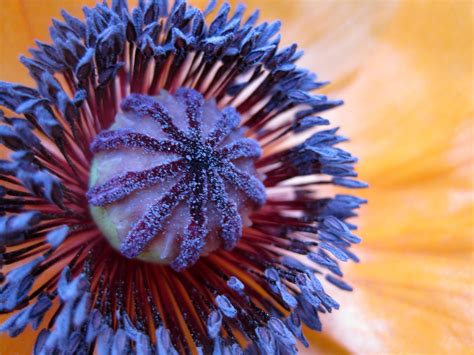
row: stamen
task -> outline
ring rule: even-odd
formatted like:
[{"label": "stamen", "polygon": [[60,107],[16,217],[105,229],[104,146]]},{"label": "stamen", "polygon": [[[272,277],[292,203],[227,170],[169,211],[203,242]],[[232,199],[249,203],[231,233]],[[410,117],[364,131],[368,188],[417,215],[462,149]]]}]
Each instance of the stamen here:
[{"label": "stamen", "polygon": [[[12,153],[7,160],[0,160],[0,312],[12,314],[0,327],[0,331],[15,337],[30,324],[35,330],[47,318],[37,338],[34,353],[212,353],[239,354],[250,352],[295,354],[297,340],[308,347],[301,325],[321,331],[320,315],[340,307],[322,288],[328,283],[348,292],[353,288],[343,280],[341,261],[360,261],[350,248],[361,241],[348,219],[356,216],[358,207],[368,201],[349,195],[326,195],[327,187],[364,188],[366,184],[355,179],[357,158],[335,146],[347,140],[334,129],[319,130],[330,121],[317,115],[322,111],[341,105],[343,101],[312,93],[328,83],[317,79],[316,75],[295,65],[303,52],[294,44],[280,49],[280,21],[257,24],[258,10],[246,17],[244,6],[222,5],[212,20],[208,19],[217,1],[212,1],[204,12],[178,0],[170,8],[164,0],[142,1],[130,11],[125,0],[113,0],[110,8],[106,3],[84,9],[85,21],[62,12],[64,21],[54,20],[51,29],[52,44],[37,42],[37,48],[31,50],[32,58],[20,57],[38,88],[0,82],[0,105],[8,110],[0,113],[0,143]],[[301,132],[309,136],[302,144],[290,145]]]}]

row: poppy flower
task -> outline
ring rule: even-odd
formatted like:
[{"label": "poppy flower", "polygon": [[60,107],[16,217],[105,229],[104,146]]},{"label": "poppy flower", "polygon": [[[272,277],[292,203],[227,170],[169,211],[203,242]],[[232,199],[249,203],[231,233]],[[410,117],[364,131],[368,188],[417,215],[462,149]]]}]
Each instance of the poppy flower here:
[{"label": "poppy flower", "polygon": [[259,12],[245,14],[246,6],[221,5],[212,16],[217,2],[213,1],[202,11],[181,0],[170,5],[164,0],[141,2],[131,9],[125,0],[84,8],[84,22],[63,11],[63,21],[54,20],[50,32],[52,43],[37,42],[31,57],[20,57],[37,87],[0,82],[0,102],[7,111],[2,116],[1,141],[11,152],[8,159],[0,161],[4,213],[1,222],[2,259],[6,269],[0,291],[1,311],[10,315],[0,330],[15,338],[29,325],[39,331],[34,347],[34,353],[130,353],[146,354],[207,353],[297,353],[297,341],[309,347],[301,325],[321,330],[319,315],[339,308],[339,304],[324,290],[328,283],[347,291],[353,290],[343,279],[339,262],[359,259],[349,248],[361,240],[348,220],[365,200],[349,194],[331,194],[330,187],[364,188],[353,168],[358,159],[336,145],[346,140],[336,128],[320,129],[331,122],[318,114],[341,105],[343,101],[312,93],[328,84],[296,64],[302,53],[295,44],[280,48],[279,21],[257,24]]},{"label": "poppy flower", "polygon": [[[371,189],[360,192],[372,202],[362,210],[364,245],[357,249],[364,263],[344,268],[345,278],[356,285],[355,292],[343,294],[325,284],[325,288],[342,306],[343,310],[323,317],[324,332],[316,334],[304,331],[311,345],[310,352],[335,353],[355,352],[366,353],[407,353],[468,352],[472,344],[472,311],[467,307],[471,292],[472,272],[469,267],[472,226],[472,202],[465,193],[471,188],[468,166],[472,163],[472,153],[469,149],[469,116],[472,112],[469,90],[469,22],[464,14],[469,12],[469,4],[438,4],[428,7],[422,4],[383,5],[345,3],[331,4],[302,2],[290,7],[287,2],[257,4],[266,14],[280,16],[290,30],[287,34],[308,49],[301,61],[334,81],[326,90],[332,96],[345,98],[346,105],[324,114],[333,122],[338,122],[353,140],[344,146],[362,156],[361,175],[371,183]],[[35,33],[46,27],[50,16],[42,13],[57,10],[64,5],[55,3],[51,9],[33,1],[23,8],[17,2],[6,2],[4,12],[9,11],[10,21],[15,12],[22,15],[14,24]],[[121,339],[134,349],[150,345],[157,337],[153,333],[149,339],[137,323],[141,309],[132,309],[131,325],[123,314],[111,324],[127,324],[127,337],[115,332],[116,346]],[[14,340],[1,336],[2,347],[12,352],[30,352],[37,335],[26,331]],[[223,325],[232,321],[228,300],[215,298],[213,318],[199,315],[204,322],[200,330],[224,319]],[[18,31],[15,36],[2,36],[2,45],[16,55],[28,47],[31,35]],[[5,58],[1,78],[33,85],[15,63],[9,63]],[[57,229],[48,237],[38,236],[44,250],[47,240],[51,250],[65,235],[65,229]],[[160,303],[158,313],[147,307],[151,314],[171,317],[180,311],[171,299],[171,303]],[[264,207],[243,205],[238,215],[251,218],[264,212],[269,198],[267,194]],[[275,300],[284,296],[272,270],[265,275]],[[219,249],[187,266],[182,275],[225,252]],[[116,145],[118,133],[105,131],[92,145],[99,146],[112,137]],[[274,317],[258,335],[263,337],[274,332],[279,317]],[[68,308],[67,300],[55,295],[53,307],[59,313]],[[32,192],[58,202],[56,189],[44,189]],[[226,329],[210,344],[203,346],[204,351],[215,347],[216,339],[224,339],[225,346],[231,343]],[[161,337],[171,336],[173,346],[184,346],[172,338],[183,333],[179,330],[168,332],[159,327]],[[231,294],[239,291],[239,278],[229,278],[226,283]],[[23,303],[13,312],[31,321],[24,307],[34,304],[34,296],[29,304]],[[96,283],[104,292],[95,299],[108,299],[106,281]],[[176,100],[177,90],[169,90],[161,100]],[[63,285],[69,290],[76,287],[64,272]],[[44,319],[41,328],[56,330],[58,320],[46,324]],[[344,228],[336,219],[328,218],[325,224]],[[349,286],[330,275],[328,279],[345,289]],[[127,265],[148,265],[142,262],[119,259]],[[431,85],[433,81],[443,83],[443,94]],[[134,304],[141,304],[134,295],[122,309]],[[304,193],[292,197],[292,204],[307,197]],[[243,244],[251,226],[247,226],[238,245]],[[420,32],[425,34],[425,41],[413,41]],[[264,146],[263,159],[274,151]],[[328,193],[323,184],[312,191]],[[253,176],[268,184],[268,177],[257,175]],[[86,273],[85,289],[93,277]],[[64,7],[74,10],[77,4],[71,2]],[[285,200],[284,210],[290,213],[289,201]],[[106,227],[102,226],[101,235],[107,239]],[[45,23],[29,21],[21,22],[32,17]],[[89,257],[86,268],[94,262],[94,257]],[[75,301],[73,309],[86,302]],[[106,330],[101,343],[110,337]],[[163,324],[173,324],[173,320],[164,319]],[[453,222],[458,226],[456,232],[451,231]],[[16,266],[22,266],[25,260],[18,260]],[[267,310],[266,306],[258,303],[257,307]],[[80,343],[80,336],[75,335],[76,344]],[[300,120],[293,129],[302,127]],[[186,340],[194,341],[193,333]],[[39,305],[49,303],[43,298]],[[153,270],[165,267],[154,265]],[[32,342],[28,347],[23,339]],[[303,234],[295,232],[296,239]],[[272,292],[277,287],[276,297]]]}]

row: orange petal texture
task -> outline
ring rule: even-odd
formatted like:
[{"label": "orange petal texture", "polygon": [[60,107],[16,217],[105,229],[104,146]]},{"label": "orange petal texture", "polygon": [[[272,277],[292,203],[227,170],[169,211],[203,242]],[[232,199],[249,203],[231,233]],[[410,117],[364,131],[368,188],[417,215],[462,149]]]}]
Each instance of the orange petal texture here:
[{"label": "orange petal texture", "polygon": [[[328,289],[341,304],[341,310],[323,318],[323,332],[310,335],[311,350],[303,350],[302,354],[474,354],[474,193],[473,42],[473,3],[469,1],[388,1],[246,0],[249,8],[260,8],[264,19],[281,19],[283,23],[283,43],[297,42],[307,52],[301,63],[334,83],[327,89],[328,94],[345,100],[346,105],[326,114],[352,140],[345,147],[361,159],[358,168],[361,178],[372,186],[359,194],[370,200],[357,219],[364,242],[356,249],[362,260],[361,264],[345,265],[346,277],[355,289],[351,294]],[[59,16],[61,7],[78,16],[82,6],[94,4],[93,0],[2,0],[0,10],[0,79],[32,85],[26,69],[19,63],[18,56],[32,46],[34,39],[47,40],[50,18]],[[34,343],[34,332],[28,331],[17,339],[0,337],[0,354],[28,354]],[[190,1],[198,7],[206,1]]]}]

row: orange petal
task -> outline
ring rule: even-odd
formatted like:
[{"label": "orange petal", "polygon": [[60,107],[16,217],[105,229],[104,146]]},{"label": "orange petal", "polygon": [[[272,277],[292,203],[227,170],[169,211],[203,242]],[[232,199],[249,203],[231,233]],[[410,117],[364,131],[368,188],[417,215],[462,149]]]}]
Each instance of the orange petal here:
[{"label": "orange petal", "polygon": [[60,1],[56,0],[1,0],[0,23],[0,81],[16,82],[29,85],[33,85],[33,81],[28,75],[28,70],[18,61],[21,54],[28,56],[28,49],[34,46],[34,40],[38,39],[43,41],[50,42],[49,38],[48,29],[50,27],[52,18],[62,19],[59,11],[63,8],[68,10],[72,15],[82,17],[81,10],[83,6],[91,6],[97,2],[93,0],[64,0]]},{"label": "orange petal", "polygon": [[[342,310],[324,319],[325,331],[321,337],[315,336],[312,341],[324,353],[341,353],[340,348],[345,351],[366,354],[419,353],[423,354],[456,353],[472,353],[474,348],[473,329],[474,272],[472,267],[473,249],[473,147],[472,55],[471,6],[468,2],[407,2],[401,7],[374,51],[350,86],[335,91],[347,104],[330,115],[353,141],[347,148],[361,158],[359,169],[361,176],[371,184],[371,188],[360,193],[370,200],[357,223],[362,224],[361,234],[365,242],[358,248],[363,263],[348,267],[346,275],[355,287],[353,294],[339,293],[337,299],[342,303]],[[327,345],[329,336],[339,349]]]},{"label": "orange petal", "polygon": [[[472,320],[474,316],[472,308],[468,306],[473,296],[470,290],[473,280],[467,271],[471,266],[469,253],[442,254],[438,255],[421,252],[370,252],[370,256],[364,257],[364,262],[346,273],[356,286],[356,290],[351,294],[337,296],[343,309],[323,319],[324,331],[345,348],[351,352],[363,354],[383,354],[408,353],[431,354],[450,353],[455,354],[472,353]],[[314,337],[314,346],[318,347],[318,337]]]}]

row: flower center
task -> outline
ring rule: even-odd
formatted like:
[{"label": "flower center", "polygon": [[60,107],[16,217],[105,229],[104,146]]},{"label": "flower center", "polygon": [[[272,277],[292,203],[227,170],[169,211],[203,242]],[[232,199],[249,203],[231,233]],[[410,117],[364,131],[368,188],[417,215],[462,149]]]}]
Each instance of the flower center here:
[{"label": "flower center", "polygon": [[245,137],[245,130],[239,127],[240,116],[231,106],[219,111],[214,101],[205,101],[201,94],[191,89],[181,88],[174,95],[164,92],[155,97],[133,94],[124,99],[121,106],[123,111],[118,113],[111,128],[98,134],[90,146],[95,155],[90,174],[90,188],[87,194],[91,212],[99,228],[112,245],[127,257],[168,264],[179,271],[195,263],[201,255],[206,255],[222,246],[232,250],[242,235],[242,227],[248,223],[248,215],[265,203],[265,189],[257,174],[254,163],[261,153],[260,145],[254,140]]}]

